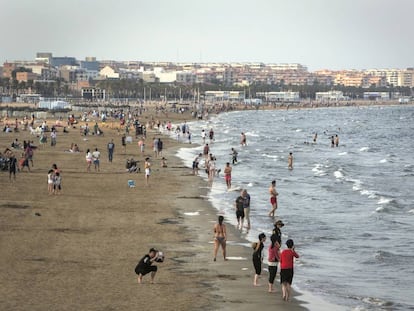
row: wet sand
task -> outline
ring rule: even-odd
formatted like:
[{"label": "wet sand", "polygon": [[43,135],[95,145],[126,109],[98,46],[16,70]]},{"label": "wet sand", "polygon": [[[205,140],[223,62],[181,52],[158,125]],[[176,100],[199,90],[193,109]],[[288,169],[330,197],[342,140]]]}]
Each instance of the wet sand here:
[{"label": "wet sand", "polygon": [[[0,264],[0,310],[251,310],[259,306],[261,310],[304,310],[297,295],[289,303],[282,301],[280,287],[275,280],[276,293],[267,293],[267,272],[262,273],[261,287],[252,286],[254,269],[251,260],[251,251],[235,229],[228,224],[228,261],[224,262],[219,252],[217,262],[213,262],[213,226],[217,218],[216,211],[204,197],[207,190],[207,182],[195,176],[174,156],[177,149],[184,146],[163,136],[165,154],[169,167],[163,169],[159,159],[154,158],[150,145],[155,132],[149,130],[145,154],[140,153],[136,139],[128,145],[125,153],[121,146],[121,137],[116,130],[103,127],[105,136],[80,136],[79,127],[65,134],[59,128],[56,147],[45,145],[34,153],[34,165],[31,170],[18,173],[15,181],[9,181],[8,172],[0,172],[0,245],[1,249]],[[138,284],[134,270],[136,264],[151,246],[161,250],[167,255],[165,262],[159,264],[155,284],[149,284],[149,276],[144,277],[144,284]],[[125,160],[134,156],[142,170],[145,156],[152,157],[152,171],[150,185],[146,187],[143,172],[131,174],[125,171]],[[62,193],[58,195],[47,195],[47,172],[54,162],[62,171]],[[38,145],[38,139],[26,131],[16,133],[0,133],[0,147],[1,153],[16,137],[21,141],[31,139]],[[100,172],[86,172],[85,151],[97,147],[101,152]],[[113,164],[107,161],[106,145],[113,138],[116,145]],[[78,154],[66,152],[72,142],[78,144],[82,151]],[[189,115],[170,115],[168,119],[190,119]],[[136,188],[128,188],[128,180],[135,180]]]}]

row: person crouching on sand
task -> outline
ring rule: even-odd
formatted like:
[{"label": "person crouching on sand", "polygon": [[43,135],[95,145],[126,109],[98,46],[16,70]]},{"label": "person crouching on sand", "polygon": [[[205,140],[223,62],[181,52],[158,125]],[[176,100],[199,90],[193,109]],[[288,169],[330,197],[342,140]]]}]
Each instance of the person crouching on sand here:
[{"label": "person crouching on sand", "polygon": [[137,280],[140,285],[142,283],[142,279],[146,274],[151,273],[151,279],[150,284],[154,283],[154,279],[157,271],[157,266],[152,264],[157,260],[158,256],[158,252],[156,249],[152,248],[148,251],[150,252],[141,258],[141,259],[135,268],[135,272],[138,276]]},{"label": "person crouching on sand", "polygon": [[227,240],[226,231],[226,225],[222,222],[224,221],[224,217],[219,215],[218,219],[218,223],[214,225],[214,256],[213,261],[216,261],[216,258],[219,247],[221,246],[224,260],[228,260],[226,258],[226,238]]},{"label": "person crouching on sand", "polygon": [[280,281],[282,285],[282,296],[285,301],[289,301],[291,296],[291,286],[293,278],[294,270],[294,258],[299,258],[299,255],[295,251],[294,243],[292,239],[285,241],[288,248],[283,250],[280,255],[280,265],[281,269],[280,274]]}]

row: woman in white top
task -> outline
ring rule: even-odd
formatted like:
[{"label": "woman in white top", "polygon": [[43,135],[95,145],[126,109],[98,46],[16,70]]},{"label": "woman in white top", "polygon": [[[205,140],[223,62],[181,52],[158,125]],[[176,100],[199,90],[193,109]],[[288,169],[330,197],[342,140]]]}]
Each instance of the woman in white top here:
[{"label": "woman in white top", "polygon": [[90,149],[87,149],[86,154],[87,170],[89,173],[90,171],[90,169],[92,162],[93,157],[91,151],[90,153]]}]

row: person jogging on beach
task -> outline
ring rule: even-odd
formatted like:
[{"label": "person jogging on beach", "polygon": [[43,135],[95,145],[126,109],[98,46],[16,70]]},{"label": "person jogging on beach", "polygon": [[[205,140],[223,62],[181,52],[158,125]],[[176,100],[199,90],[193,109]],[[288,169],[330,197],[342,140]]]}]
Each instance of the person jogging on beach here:
[{"label": "person jogging on beach", "polygon": [[276,190],[276,182],[274,179],[271,183],[271,186],[269,187],[270,201],[272,208],[268,215],[268,216],[273,217],[275,216],[275,212],[278,207],[278,204],[277,199],[278,193]]},{"label": "person jogging on beach", "polygon": [[293,280],[294,268],[294,258],[299,258],[299,255],[295,251],[294,243],[292,239],[285,241],[288,248],[283,250],[280,255],[280,269],[281,267],[280,276],[280,281],[282,285],[282,296],[285,301],[289,301],[291,294],[291,285]]},{"label": "person jogging on beach", "polygon": [[213,261],[216,261],[216,258],[219,247],[221,246],[224,260],[228,260],[226,258],[226,242],[227,238],[226,233],[226,225],[222,222],[224,221],[224,217],[220,215],[218,218],[218,223],[214,225],[214,254]]}]

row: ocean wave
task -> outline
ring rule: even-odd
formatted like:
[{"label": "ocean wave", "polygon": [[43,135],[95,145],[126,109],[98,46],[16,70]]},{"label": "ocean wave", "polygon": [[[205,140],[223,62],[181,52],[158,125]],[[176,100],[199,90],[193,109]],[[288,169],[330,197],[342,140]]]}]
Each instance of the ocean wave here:
[{"label": "ocean wave", "polygon": [[342,179],[344,178],[344,174],[339,170],[336,171],[332,174],[334,175],[336,179]]},{"label": "ocean wave", "polygon": [[377,196],[376,192],[374,191],[364,189],[360,191],[360,194],[366,196],[368,196],[368,198],[376,198]]},{"label": "ocean wave", "polygon": [[342,155],[340,156],[344,155],[347,155],[349,153],[347,152],[342,152],[337,155]]},{"label": "ocean wave", "polygon": [[380,163],[386,163],[389,161],[387,159],[383,159],[378,162]]},{"label": "ocean wave", "polygon": [[260,135],[253,132],[246,132],[245,134],[246,136],[255,137],[259,137]]},{"label": "ocean wave", "polygon": [[365,152],[370,151],[370,148],[368,147],[363,147],[358,150],[361,152]]}]

